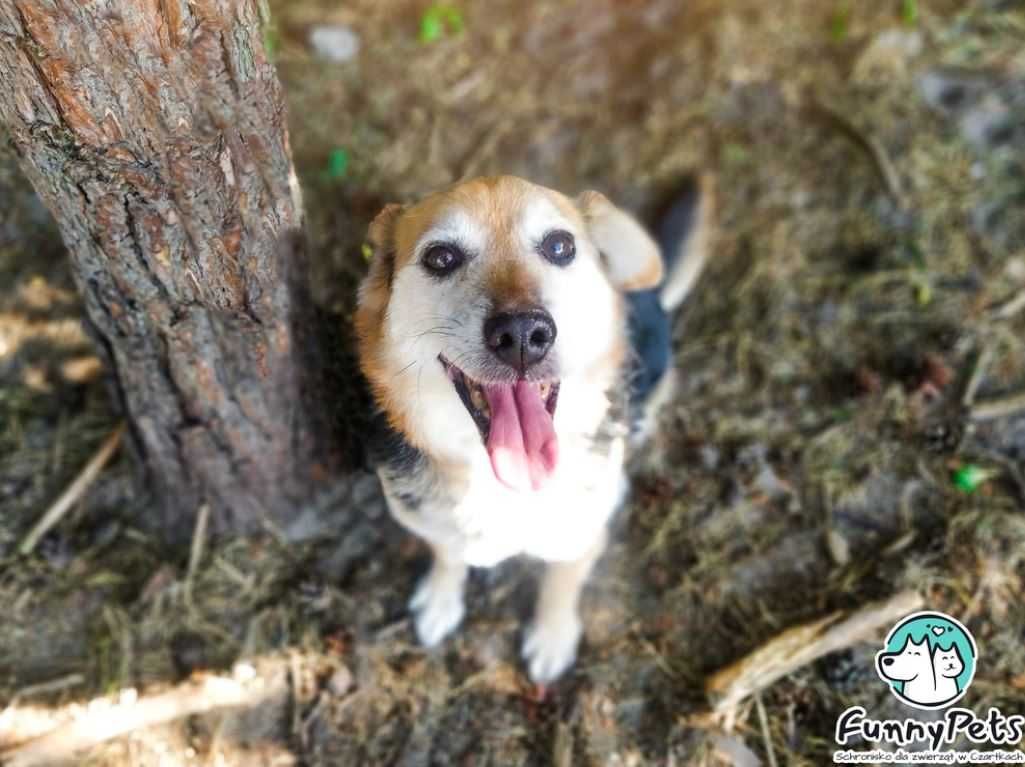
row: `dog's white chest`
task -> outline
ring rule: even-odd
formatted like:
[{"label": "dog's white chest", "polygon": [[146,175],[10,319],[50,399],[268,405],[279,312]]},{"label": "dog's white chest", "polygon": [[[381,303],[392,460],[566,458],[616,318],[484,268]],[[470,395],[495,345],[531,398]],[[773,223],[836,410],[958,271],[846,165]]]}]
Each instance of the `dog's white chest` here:
[{"label": "dog's white chest", "polygon": [[623,468],[623,445],[615,443],[607,456],[584,451],[574,451],[564,455],[556,477],[541,491],[522,493],[510,490],[496,479],[485,454],[471,464],[468,486],[454,504],[426,504],[413,511],[389,493],[389,504],[395,517],[404,525],[430,542],[444,546],[451,551],[458,551],[468,565],[488,567],[517,554],[527,554],[548,561],[568,561],[576,559],[591,545],[622,500],[626,490],[626,480]]},{"label": "dog's white chest", "polygon": [[607,466],[604,476],[574,476],[555,480],[548,488],[534,493],[516,493],[500,485],[489,472],[453,512],[464,537],[464,556],[467,563],[477,566],[490,566],[510,556],[525,553],[549,561],[566,561],[578,558],[590,545],[622,498],[623,488],[622,473]]}]

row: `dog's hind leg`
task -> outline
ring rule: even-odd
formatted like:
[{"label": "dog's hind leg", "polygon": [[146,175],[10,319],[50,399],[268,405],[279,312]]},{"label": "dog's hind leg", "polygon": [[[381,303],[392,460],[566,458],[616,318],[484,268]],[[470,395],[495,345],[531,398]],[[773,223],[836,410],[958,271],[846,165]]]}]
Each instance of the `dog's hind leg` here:
[{"label": "dog's hind leg", "polygon": [[595,563],[605,548],[606,534],[604,530],[583,556],[574,561],[549,563],[542,578],[533,620],[523,642],[523,653],[531,677],[535,682],[544,683],[554,680],[574,662],[583,627],[578,612],[578,603],[583,586]]},{"label": "dog's hind leg", "polygon": [[413,612],[417,636],[425,646],[434,646],[455,629],[461,621],[465,612],[463,595],[467,571],[467,567],[457,553],[444,546],[432,544],[433,560],[430,571],[421,580],[410,602],[410,608]]}]

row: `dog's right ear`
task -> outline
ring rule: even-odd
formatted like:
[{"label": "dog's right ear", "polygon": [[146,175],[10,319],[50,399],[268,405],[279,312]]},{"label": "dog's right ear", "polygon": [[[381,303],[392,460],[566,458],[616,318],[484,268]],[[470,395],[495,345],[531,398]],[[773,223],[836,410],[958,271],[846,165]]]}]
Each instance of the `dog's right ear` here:
[{"label": "dog's right ear", "polygon": [[385,206],[369,225],[367,238],[372,250],[370,269],[370,277],[376,272],[384,272],[378,276],[384,279],[389,286],[394,271],[395,251],[394,239],[396,224],[400,215],[403,211],[403,206],[395,203],[390,203]]},{"label": "dog's right ear", "polygon": [[371,348],[379,346],[384,320],[389,303],[396,258],[395,233],[396,225],[403,208],[397,204],[388,204],[375,218],[368,228],[367,241],[370,248],[370,259],[369,270],[359,286],[354,322],[361,350],[362,365],[372,358]]},{"label": "dog's right ear", "polygon": [[373,311],[383,309],[387,302],[395,267],[395,230],[398,219],[403,210],[401,205],[392,203],[385,206],[368,227],[367,242],[370,247],[370,262],[368,272],[361,285],[359,292],[359,304]]}]

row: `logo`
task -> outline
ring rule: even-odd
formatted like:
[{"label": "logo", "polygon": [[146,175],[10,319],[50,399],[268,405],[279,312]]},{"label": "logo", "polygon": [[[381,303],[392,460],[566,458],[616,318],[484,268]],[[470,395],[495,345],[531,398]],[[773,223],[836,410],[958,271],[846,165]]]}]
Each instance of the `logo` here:
[{"label": "logo", "polygon": [[[903,619],[892,628],[881,651],[875,657],[876,672],[901,702],[913,708],[929,710],[945,709],[941,714],[920,718],[914,715],[900,719],[876,719],[861,705],[850,706],[837,718],[834,740],[842,749],[833,752],[833,764],[922,764],[929,763],[966,764],[1025,763],[1025,752],[1017,748],[1025,736],[1025,715],[1019,713],[1007,714],[996,707],[990,707],[983,717],[972,710],[951,705],[964,696],[974,676],[978,650],[973,635],[957,620],[940,612],[918,612]],[[973,746],[967,750],[949,750],[956,744]]]},{"label": "logo", "polygon": [[881,679],[889,685],[894,695],[905,704],[919,709],[932,710],[944,708],[959,700],[966,692],[974,676],[977,656],[976,642],[964,625],[954,618],[940,612],[919,612],[906,617],[889,632],[884,647],[876,656],[876,669]]}]

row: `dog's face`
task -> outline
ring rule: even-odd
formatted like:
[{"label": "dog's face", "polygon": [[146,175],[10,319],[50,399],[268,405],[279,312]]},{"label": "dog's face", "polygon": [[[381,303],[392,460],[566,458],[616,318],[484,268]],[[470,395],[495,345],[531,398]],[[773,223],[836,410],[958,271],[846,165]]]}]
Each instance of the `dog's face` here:
[{"label": "dog's face", "polygon": [[380,404],[396,428],[417,447],[428,448],[471,438],[486,449],[498,480],[515,489],[538,489],[555,471],[559,461],[557,425],[571,417],[557,417],[558,411],[583,412],[568,399],[589,397],[585,386],[597,384],[600,396],[625,355],[624,320],[620,292],[652,286],[662,278],[658,249],[639,225],[597,193],[586,193],[574,202],[555,192],[510,176],[467,181],[408,207],[388,206],[371,225],[370,239],[375,251],[370,271],[361,289],[356,321],[362,367]]},{"label": "dog's face", "polygon": [[931,676],[932,668],[932,660],[929,649],[927,639],[923,639],[921,643],[915,644],[909,636],[904,646],[899,652],[881,653],[878,659],[880,672],[885,678],[895,681],[911,681],[922,675]]}]

